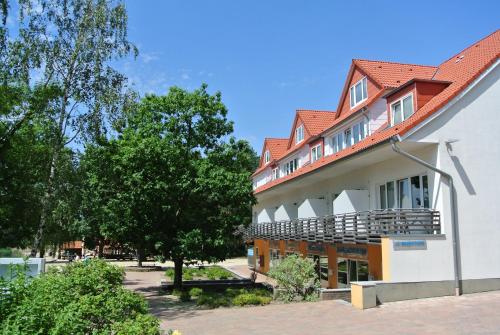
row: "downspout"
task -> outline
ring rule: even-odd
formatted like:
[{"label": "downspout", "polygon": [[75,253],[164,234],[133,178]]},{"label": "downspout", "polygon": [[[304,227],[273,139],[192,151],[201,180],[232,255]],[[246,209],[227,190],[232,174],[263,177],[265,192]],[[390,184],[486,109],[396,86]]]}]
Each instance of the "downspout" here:
[{"label": "downspout", "polygon": [[438,173],[449,181],[450,197],[451,218],[452,230],[451,235],[453,251],[454,267],[454,277],[455,295],[458,296],[461,294],[459,274],[458,243],[457,245],[458,227],[456,216],[456,204],[455,200],[454,193],[453,179],[451,175],[439,169],[427,162],[402,150],[396,143],[401,141],[399,135],[391,137],[391,142],[392,148],[395,152],[409,159],[434,171]]}]

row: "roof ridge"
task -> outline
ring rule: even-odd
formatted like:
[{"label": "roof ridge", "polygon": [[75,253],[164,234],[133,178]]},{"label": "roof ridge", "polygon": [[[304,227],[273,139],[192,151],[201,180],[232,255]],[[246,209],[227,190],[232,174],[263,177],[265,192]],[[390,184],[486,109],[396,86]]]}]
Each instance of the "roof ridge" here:
[{"label": "roof ridge", "polygon": [[391,64],[406,65],[416,66],[423,67],[427,67],[436,68],[439,66],[433,65],[428,65],[411,63],[407,63],[391,61],[373,60],[357,58],[356,58],[351,59],[355,62],[357,61],[361,61],[374,62]]},{"label": "roof ridge", "polygon": [[450,57],[442,62],[438,65],[438,69],[444,64],[453,59],[457,57],[462,53],[478,44],[482,42],[493,35],[500,31],[500,28],[499,28],[486,36],[477,41],[474,42],[463,49],[459,52]]},{"label": "roof ridge", "polygon": [[288,138],[274,137],[266,137],[263,139],[268,140],[288,140]]},{"label": "roof ridge", "polygon": [[322,110],[308,109],[304,109],[300,108],[302,109],[296,109],[296,112],[312,112],[329,113],[336,113],[336,111],[334,110]]}]

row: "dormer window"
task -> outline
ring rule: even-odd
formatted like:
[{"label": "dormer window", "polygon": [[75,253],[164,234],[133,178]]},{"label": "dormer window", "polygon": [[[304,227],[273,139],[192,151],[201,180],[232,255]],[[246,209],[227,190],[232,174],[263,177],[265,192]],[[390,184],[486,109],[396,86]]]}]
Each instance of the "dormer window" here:
[{"label": "dormer window", "polygon": [[299,143],[304,140],[304,129],[303,125],[300,125],[300,126],[296,128],[295,140],[296,144]]},{"label": "dormer window", "polygon": [[265,150],[264,158],[265,164],[268,164],[270,161],[270,153],[268,149],[266,152]]},{"label": "dormer window", "polygon": [[413,98],[413,94],[410,94],[396,101],[391,104],[391,115],[392,125],[398,124],[402,122],[411,116],[414,112]]},{"label": "dormer window", "polygon": [[365,77],[359,81],[350,88],[350,103],[351,109],[365,100],[367,99],[367,78]]}]

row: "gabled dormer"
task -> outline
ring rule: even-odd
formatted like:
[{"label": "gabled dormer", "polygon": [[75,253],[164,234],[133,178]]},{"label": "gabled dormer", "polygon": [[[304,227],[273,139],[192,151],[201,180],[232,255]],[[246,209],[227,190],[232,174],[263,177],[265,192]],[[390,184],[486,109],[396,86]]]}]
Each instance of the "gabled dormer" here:
[{"label": "gabled dormer", "polygon": [[286,151],[287,147],[288,139],[284,138],[266,138],[263,147],[260,160],[259,168],[261,168],[272,165],[272,163],[280,158],[282,154]]},{"label": "gabled dormer", "polygon": [[326,129],[327,129],[332,125],[335,118],[335,112],[329,111],[307,110],[301,109],[296,111],[295,118],[292,127],[287,149],[291,151],[295,147],[308,143],[311,138],[316,136]]},{"label": "gabled dormer", "polygon": [[417,77],[425,79],[431,79],[437,68],[433,66],[426,66],[409,64],[353,59],[351,64],[341,96],[337,110],[336,118],[345,118],[367,107],[376,101],[381,99],[384,94],[402,85],[407,81]]}]

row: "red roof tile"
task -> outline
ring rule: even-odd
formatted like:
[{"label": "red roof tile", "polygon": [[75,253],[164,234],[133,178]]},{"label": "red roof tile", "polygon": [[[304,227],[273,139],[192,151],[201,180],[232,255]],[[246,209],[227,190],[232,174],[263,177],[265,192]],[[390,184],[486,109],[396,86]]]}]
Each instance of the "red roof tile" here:
[{"label": "red roof tile", "polygon": [[[432,76],[432,79],[452,82],[449,86],[433,98],[409,118],[396,126],[376,132],[358,143],[335,154],[323,157],[321,159],[303,167],[291,174],[268,183],[254,190],[254,193],[260,193],[282,183],[301,175],[305,174],[345,157],[361,151],[382,142],[386,141],[396,134],[404,134],[441,108],[475,80],[478,76],[500,58],[500,30],[498,30],[449,59],[436,68]],[[382,81],[379,75],[380,85],[391,85],[396,79],[391,75],[387,75]],[[402,70],[400,78],[406,78],[406,80],[401,79],[400,85],[411,79]],[[341,117],[334,123],[336,124],[345,118]],[[422,77],[421,73],[413,77]],[[398,64],[396,63],[386,63],[389,64]]]},{"label": "red roof tile", "polygon": [[371,78],[384,88],[395,88],[408,81],[414,78],[431,79],[438,67],[433,66],[429,66],[391,62],[354,59],[353,63],[361,68]]}]

